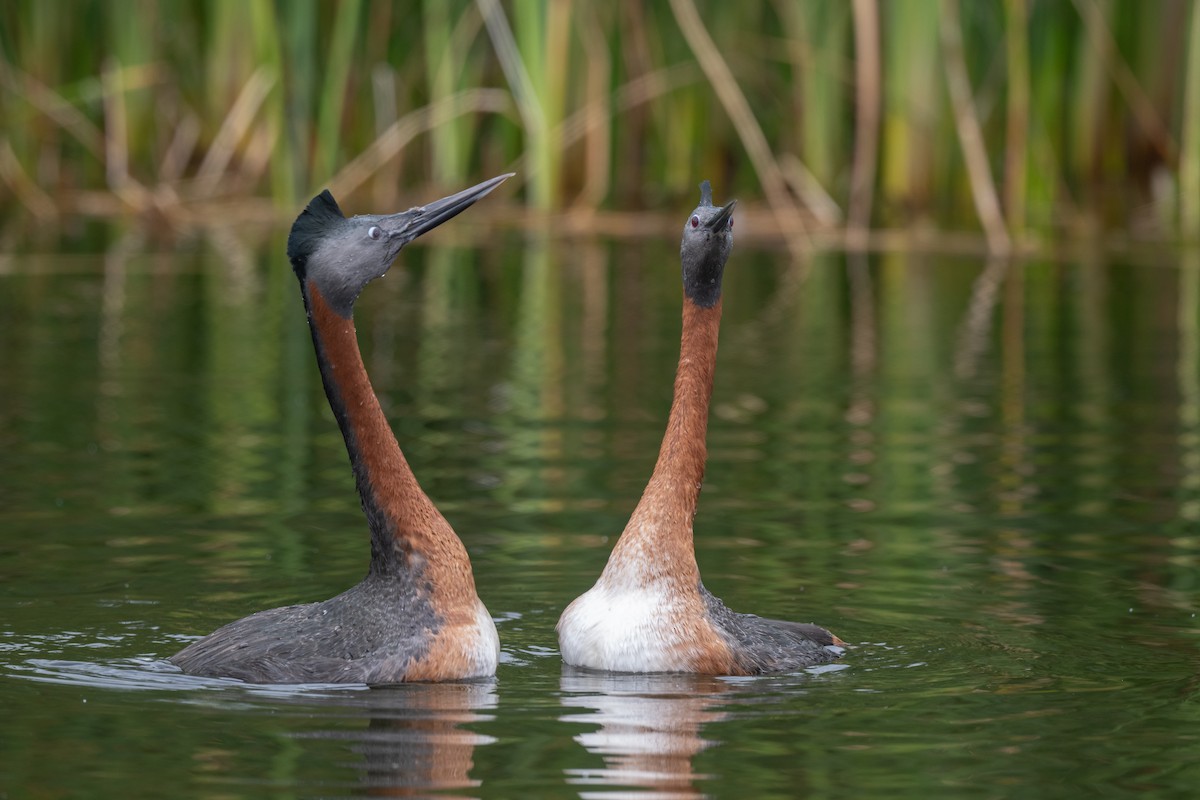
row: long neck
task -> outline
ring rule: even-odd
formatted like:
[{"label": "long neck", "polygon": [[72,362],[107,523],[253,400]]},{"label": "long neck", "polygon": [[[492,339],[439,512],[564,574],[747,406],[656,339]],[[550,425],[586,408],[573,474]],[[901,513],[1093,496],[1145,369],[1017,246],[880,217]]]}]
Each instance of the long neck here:
[{"label": "long neck", "polygon": [[[706,434],[721,316],[721,300],[704,309],[685,297],[680,357],[675,378],[674,395],[667,426],[653,474],[613,554],[615,562],[627,558],[636,562],[661,561],[660,567],[669,567],[682,575],[695,570],[692,527],[706,462]],[[656,566],[645,564],[639,568],[658,573]]]},{"label": "long neck", "polygon": [[473,579],[466,550],[443,516],[420,487],[387,422],[364,367],[352,319],[341,316],[331,308],[314,283],[304,282],[303,293],[325,392],[345,440],[362,505],[372,535],[371,574],[396,575],[416,569],[450,573],[433,583],[448,589],[465,579],[474,593]]}]

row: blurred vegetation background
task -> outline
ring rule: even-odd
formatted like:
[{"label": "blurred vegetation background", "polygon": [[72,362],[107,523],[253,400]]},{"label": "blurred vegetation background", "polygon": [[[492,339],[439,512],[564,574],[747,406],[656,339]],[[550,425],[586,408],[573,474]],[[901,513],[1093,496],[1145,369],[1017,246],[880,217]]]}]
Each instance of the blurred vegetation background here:
[{"label": "blurred vegetation background", "polygon": [[702,176],[712,178],[721,197],[739,196],[757,231],[805,237],[816,233],[855,237],[874,230],[982,232],[993,252],[1062,235],[1200,240],[1200,12],[1192,0],[745,0],[735,3],[712,0],[439,0],[428,2],[281,0],[79,0],[69,3],[8,0],[0,8],[0,204],[5,218],[152,215],[179,227],[285,215],[322,186],[383,211],[508,170],[517,170],[523,212],[606,233],[622,233],[646,217],[636,212],[670,207],[672,221]]}]

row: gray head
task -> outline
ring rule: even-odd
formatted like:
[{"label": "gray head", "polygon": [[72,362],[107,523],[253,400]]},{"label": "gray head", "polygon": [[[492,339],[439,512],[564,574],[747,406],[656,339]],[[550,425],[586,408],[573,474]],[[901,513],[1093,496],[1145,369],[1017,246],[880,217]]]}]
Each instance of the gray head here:
[{"label": "gray head", "polygon": [[368,282],[385,274],[404,245],[460,213],[512,175],[511,173],[496,177],[460,192],[425,205],[392,215],[362,215],[346,218],[327,189],[313,199],[295,221],[289,235],[287,253],[300,282],[312,281],[328,305],[337,313],[348,318],[351,314],[354,301]]},{"label": "gray head", "polygon": [[712,202],[712,191],[709,181],[705,180],[700,184],[701,202],[685,223],[680,252],[685,295],[695,304],[704,308],[712,307],[720,299],[723,271],[733,245],[733,220],[732,213],[737,201],[731,201],[723,207],[715,207]]}]

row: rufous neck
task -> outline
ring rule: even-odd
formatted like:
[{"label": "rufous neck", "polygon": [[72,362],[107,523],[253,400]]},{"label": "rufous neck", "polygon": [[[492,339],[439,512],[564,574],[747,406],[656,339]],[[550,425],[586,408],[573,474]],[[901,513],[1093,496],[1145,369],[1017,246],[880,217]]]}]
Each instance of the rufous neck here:
[{"label": "rufous neck", "polygon": [[464,547],[448,523],[420,487],[395,438],[372,387],[362,359],[352,318],[342,316],[333,310],[312,281],[305,282],[302,289],[325,392],[343,435],[372,538],[371,573],[389,574],[413,568],[415,558],[420,566],[430,562],[444,566],[455,566],[470,579],[470,564]]},{"label": "rufous neck", "polygon": [[706,435],[721,317],[721,303],[719,299],[711,307],[703,308],[684,298],[681,349],[674,386],[674,397],[659,454],[652,476],[621,539],[634,539],[649,536],[657,540],[651,551],[694,560],[692,552],[692,519],[695,513],[706,464]]}]

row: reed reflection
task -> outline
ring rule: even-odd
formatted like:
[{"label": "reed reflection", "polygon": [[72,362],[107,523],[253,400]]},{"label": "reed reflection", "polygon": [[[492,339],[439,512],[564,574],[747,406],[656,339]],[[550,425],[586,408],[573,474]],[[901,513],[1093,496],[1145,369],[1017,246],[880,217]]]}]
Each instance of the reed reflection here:
[{"label": "reed reflection", "polygon": [[511,359],[503,395],[498,398],[501,415],[495,420],[510,461],[499,494],[508,502],[531,495],[540,498],[547,508],[558,509],[564,480],[564,431],[558,423],[566,415],[565,375],[566,361],[563,339],[564,320],[561,257],[546,231],[539,231],[527,241],[522,265],[520,298],[517,308]]},{"label": "reed reflection", "polygon": [[580,792],[583,798],[637,795],[644,798],[689,798],[705,796],[696,784],[710,777],[694,771],[693,756],[720,743],[700,735],[703,725],[725,719],[726,713],[713,709],[721,704],[723,696],[735,687],[714,677],[677,674],[631,674],[595,672],[564,666],[561,681],[562,705],[575,709],[586,709],[587,713],[570,713],[559,718],[561,722],[599,725],[598,730],[580,733],[573,738],[589,752],[603,757],[603,769],[569,768],[564,771],[570,784],[601,787],[605,790]]}]

